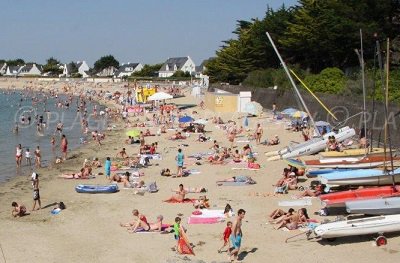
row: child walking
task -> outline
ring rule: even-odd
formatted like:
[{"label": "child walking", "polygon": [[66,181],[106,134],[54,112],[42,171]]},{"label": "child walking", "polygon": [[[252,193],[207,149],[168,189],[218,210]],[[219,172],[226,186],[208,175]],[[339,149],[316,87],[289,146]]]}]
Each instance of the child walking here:
[{"label": "child walking", "polygon": [[111,162],[110,157],[107,157],[105,163],[104,168],[105,166],[105,169],[106,179],[110,179],[111,171]]},{"label": "child walking", "polygon": [[218,251],[218,253],[221,253],[223,248],[225,248],[228,244],[228,250],[229,248],[229,242],[230,244],[229,238],[232,232],[232,222],[228,220],[227,225],[223,233],[222,238],[224,241],[223,245]]}]

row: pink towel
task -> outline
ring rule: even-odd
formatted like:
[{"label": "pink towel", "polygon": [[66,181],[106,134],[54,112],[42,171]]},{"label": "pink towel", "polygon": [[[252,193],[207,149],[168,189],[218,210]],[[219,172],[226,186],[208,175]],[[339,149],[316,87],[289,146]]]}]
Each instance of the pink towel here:
[{"label": "pink towel", "polygon": [[216,217],[212,217],[208,218],[206,217],[190,216],[188,220],[188,224],[213,224],[221,222],[222,218]]}]

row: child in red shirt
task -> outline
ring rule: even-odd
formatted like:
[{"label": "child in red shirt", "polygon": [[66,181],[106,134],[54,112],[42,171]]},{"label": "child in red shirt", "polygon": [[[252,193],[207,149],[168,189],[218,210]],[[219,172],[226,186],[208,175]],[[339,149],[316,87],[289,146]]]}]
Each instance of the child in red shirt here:
[{"label": "child in red shirt", "polygon": [[[222,236],[223,241],[224,239],[224,243],[223,245],[218,251],[218,253],[220,253],[223,251],[220,251],[230,243],[229,238],[232,232],[232,223],[233,222],[229,221],[228,220],[227,225]],[[229,246],[228,247],[229,249]]]}]

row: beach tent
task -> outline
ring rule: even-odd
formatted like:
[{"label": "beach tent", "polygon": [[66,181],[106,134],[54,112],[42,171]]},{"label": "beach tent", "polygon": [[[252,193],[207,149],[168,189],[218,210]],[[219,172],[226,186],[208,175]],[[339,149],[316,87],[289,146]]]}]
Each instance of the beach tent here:
[{"label": "beach tent", "polygon": [[185,123],[194,121],[195,120],[191,117],[189,116],[185,116],[180,118],[179,117],[179,122],[181,123]]},{"label": "beach tent", "polygon": [[173,98],[173,96],[167,93],[163,92],[158,92],[152,95],[147,98],[148,101],[158,101],[162,100],[171,99]]},{"label": "beach tent", "polygon": [[288,108],[286,109],[282,111],[281,110],[281,114],[285,115],[289,115],[289,116],[293,114],[298,111],[297,109],[293,108]]},{"label": "beach tent", "polygon": [[247,103],[246,104],[244,110],[245,112],[249,114],[258,116],[261,115],[263,108],[258,102],[252,101]]}]

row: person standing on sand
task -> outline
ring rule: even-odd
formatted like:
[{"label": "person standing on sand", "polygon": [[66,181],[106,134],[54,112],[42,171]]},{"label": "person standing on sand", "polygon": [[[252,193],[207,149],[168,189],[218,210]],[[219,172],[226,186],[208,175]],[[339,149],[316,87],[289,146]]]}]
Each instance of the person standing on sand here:
[{"label": "person standing on sand", "polygon": [[62,134],[61,144],[60,147],[61,145],[61,150],[63,157],[64,160],[66,160],[67,156],[68,142],[66,138],[65,134]]},{"label": "person standing on sand", "polygon": [[34,211],[36,206],[36,203],[38,203],[38,209],[36,210],[40,210],[41,208],[41,203],[39,189],[39,176],[38,174],[34,172],[32,175],[33,194],[33,202],[34,200],[32,211]]},{"label": "person standing on sand", "polygon": [[232,227],[232,232],[230,236],[230,240],[232,248],[231,247],[230,254],[229,252],[231,262],[234,262],[238,257],[239,252],[241,245],[242,237],[243,235],[241,227],[242,225],[242,221],[245,215],[246,211],[243,209],[239,209],[238,212],[237,217]]},{"label": "person standing on sand", "polygon": [[177,177],[182,177],[183,173],[184,156],[183,152],[182,154],[182,149],[179,148],[178,151],[178,153],[175,159],[177,162]]},{"label": "person standing on sand", "polygon": [[273,118],[274,117],[276,117],[277,113],[277,107],[275,101],[272,105]]},{"label": "person standing on sand", "polygon": [[107,179],[109,180],[110,179],[111,171],[111,162],[110,157],[107,157],[105,163],[104,167],[105,167],[106,180]]},{"label": "person standing on sand", "polygon": [[261,139],[263,132],[263,128],[262,130],[261,124],[258,123],[257,125],[256,132],[256,143],[259,144],[260,144]]}]

